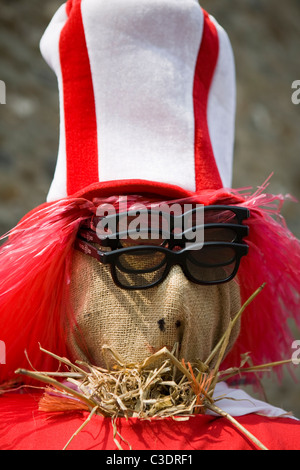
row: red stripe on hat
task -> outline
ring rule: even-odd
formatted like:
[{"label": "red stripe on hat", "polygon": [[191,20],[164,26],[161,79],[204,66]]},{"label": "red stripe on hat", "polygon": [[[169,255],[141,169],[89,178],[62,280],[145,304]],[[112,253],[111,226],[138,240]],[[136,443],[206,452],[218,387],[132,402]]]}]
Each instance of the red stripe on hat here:
[{"label": "red stripe on hat", "polygon": [[219,51],[219,42],[217,30],[206,11],[202,10],[204,15],[204,26],[201,45],[197,60],[194,81],[194,88],[193,92],[195,124],[195,174],[196,190],[207,189],[218,189],[222,187],[222,183],[213,152],[209,132],[207,118],[207,111],[209,91],[218,59]]},{"label": "red stripe on hat", "polygon": [[67,184],[67,194],[70,195],[91,184],[98,181],[98,151],[96,114],[93,85],[90,65],[81,11],[81,0],[68,1],[67,7],[68,19],[62,31],[59,45],[63,84],[65,124],[66,146]]},{"label": "red stripe on hat", "polygon": [[71,10],[73,6],[73,0],[68,0],[66,4],[66,12],[69,17]]}]

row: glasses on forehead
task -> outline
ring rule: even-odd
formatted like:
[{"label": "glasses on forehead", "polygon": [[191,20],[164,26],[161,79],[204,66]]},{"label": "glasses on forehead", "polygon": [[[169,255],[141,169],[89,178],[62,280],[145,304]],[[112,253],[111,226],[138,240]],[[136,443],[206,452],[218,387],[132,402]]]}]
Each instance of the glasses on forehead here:
[{"label": "glasses on forehead", "polygon": [[249,231],[249,227],[244,225],[224,224],[206,224],[208,225],[197,226],[186,230],[181,233],[172,234],[161,229],[151,228],[141,228],[138,232],[128,230],[117,234],[117,237],[108,237],[105,239],[100,239],[94,230],[86,228],[81,228],[77,234],[80,238],[88,242],[98,244],[103,247],[109,247],[114,250],[119,248],[138,245],[147,243],[148,245],[159,246],[163,246],[173,250],[176,247],[185,247],[187,243],[191,243],[196,241],[195,231],[203,230],[203,234],[202,238],[204,243],[214,241],[234,243],[240,243],[244,237],[248,235]]},{"label": "glasses on forehead", "polygon": [[181,213],[181,207],[177,206],[178,215],[158,209],[131,210],[117,214],[94,218],[82,226],[80,234],[84,239],[115,249],[146,242],[152,245],[160,245],[167,246],[172,249],[174,245],[184,247],[186,242],[193,242],[210,241],[240,242],[248,233],[248,227],[241,224],[249,215],[249,211],[245,208],[226,206],[217,206],[197,207]]},{"label": "glasses on forehead", "polygon": [[[137,208],[117,213],[102,215],[96,215],[92,220],[91,224],[94,231],[98,227],[100,231],[105,228],[110,229],[114,228],[116,233],[121,232],[127,227],[128,223],[138,217],[138,222],[147,224],[149,226],[158,225],[165,228],[170,232],[177,228],[196,225],[199,215],[205,224],[212,223],[222,223],[241,224],[245,219],[249,217],[249,209],[242,207],[214,205],[216,206],[205,206],[199,205],[186,210],[182,211],[183,208],[182,204],[170,204],[164,203],[156,207],[146,208],[141,209]],[[188,203],[184,208],[192,205]],[[103,211],[105,214],[105,205]]]},{"label": "glasses on forehead", "polygon": [[[149,210],[140,211],[138,215],[146,218],[146,223],[142,223],[138,230],[129,228],[133,215],[132,211],[114,215],[114,220],[109,216],[115,225],[115,230],[108,231],[105,238],[99,238],[95,225],[97,218],[84,224],[79,231],[75,244],[75,248],[97,260],[101,263],[110,266],[111,274],[114,281],[119,287],[130,290],[146,289],[157,285],[166,278],[172,266],[179,265],[188,279],[194,283],[207,285],[224,283],[234,278],[238,270],[241,258],[248,253],[248,246],[243,242],[243,238],[248,235],[248,227],[242,223],[249,215],[248,209],[224,206],[209,206],[202,209],[202,224],[198,227],[197,209],[192,209],[180,215],[171,216],[161,211],[156,211],[157,218],[152,218],[153,212]],[[203,240],[199,244],[193,235],[196,229],[203,229]],[[169,226],[163,226],[162,221],[167,215]],[[187,229],[183,222],[184,218],[189,221]],[[127,227],[122,224],[126,217]],[[153,220],[159,221],[153,225]],[[113,227],[108,223],[107,227]],[[138,213],[134,212],[135,218]]]},{"label": "glasses on forehead", "polygon": [[130,290],[148,289],[155,286],[164,281],[173,265],[179,265],[188,279],[197,284],[207,285],[224,283],[234,278],[238,270],[241,258],[248,253],[248,246],[243,244],[220,242],[207,242],[198,249],[189,247],[176,251],[160,246],[150,246],[146,245],[123,248],[107,252],[98,249],[90,243],[77,239],[75,245],[78,250],[93,257],[105,265],[110,265],[112,278],[119,287]]}]

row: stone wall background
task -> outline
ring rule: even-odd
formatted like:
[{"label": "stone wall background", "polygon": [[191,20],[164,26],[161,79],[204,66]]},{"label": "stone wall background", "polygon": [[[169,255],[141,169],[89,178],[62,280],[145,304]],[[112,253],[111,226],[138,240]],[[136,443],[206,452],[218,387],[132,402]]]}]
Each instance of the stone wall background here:
[{"label": "stone wall background", "polygon": [[[283,2],[272,0],[202,0],[202,6],[215,16],[229,34],[236,58],[237,94],[236,141],[234,177],[234,187],[258,187],[274,171],[269,190],[274,193],[290,193],[300,201],[300,105],[294,105],[291,100],[293,80],[300,80],[299,50],[300,46],[300,0],[287,0]],[[6,83],[6,105],[0,105],[0,232],[4,233],[16,224],[21,217],[31,209],[44,202],[54,173],[58,144],[58,99],[56,78],[40,56],[39,41],[53,14],[62,2],[55,0],[0,0],[0,79]],[[300,386],[287,375],[279,388],[271,379],[266,381],[266,389],[272,402],[287,409],[292,409],[300,417]],[[300,239],[300,205],[287,201],[283,210],[288,226]],[[294,368],[296,376],[300,377],[299,366]],[[295,329],[295,336],[300,338],[300,332]]]}]

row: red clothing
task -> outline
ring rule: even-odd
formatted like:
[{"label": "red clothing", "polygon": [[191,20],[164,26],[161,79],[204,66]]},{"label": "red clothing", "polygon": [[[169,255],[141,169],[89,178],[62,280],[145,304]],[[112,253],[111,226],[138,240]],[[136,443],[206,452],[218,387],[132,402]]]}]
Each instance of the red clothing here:
[{"label": "red clothing", "polygon": [[[165,450],[191,451],[196,450],[249,450],[257,448],[247,437],[225,418],[205,415],[192,416],[188,421],[176,421],[170,418],[142,421],[136,418],[125,419],[120,417],[117,422],[117,428],[121,435],[131,446],[133,450],[146,450],[150,451]],[[0,396],[0,450],[61,450],[88,416],[88,412],[53,413],[47,414],[38,410],[39,395],[26,392],[22,394],[9,393]],[[253,414],[235,418],[263,444],[270,450],[300,450],[300,422],[290,418],[270,418]],[[118,450],[113,438],[113,431],[111,419],[94,415],[91,420],[77,436],[71,442],[68,449],[73,450]],[[124,450],[129,450],[128,445],[117,436],[119,442]]]}]

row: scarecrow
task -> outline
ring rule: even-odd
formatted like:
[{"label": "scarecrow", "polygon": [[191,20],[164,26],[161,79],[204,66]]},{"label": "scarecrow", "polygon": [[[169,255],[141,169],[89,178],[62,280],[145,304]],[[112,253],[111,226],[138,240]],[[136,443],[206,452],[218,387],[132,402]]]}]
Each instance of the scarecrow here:
[{"label": "scarecrow", "polygon": [[[264,363],[282,364],[291,357],[292,337],[286,324],[289,317],[299,322],[299,241],[290,233],[279,214],[284,197],[266,193],[268,182],[253,193],[232,189],[233,153],[235,118],[235,75],[232,49],[226,31],[194,0],[69,0],[59,8],[41,40],[41,51],[58,78],[60,102],[60,139],[57,166],[46,203],[27,214],[11,232],[1,248],[0,335],[6,346],[6,364],[0,366],[3,448],[62,448],[67,434],[83,428],[70,443],[70,448],[115,449],[123,444],[134,449],[203,449],[298,448],[299,421],[282,410],[255,399],[225,380]],[[36,380],[52,385],[40,399]],[[114,385],[104,400],[99,397],[110,378]],[[137,393],[131,391],[126,375],[140,383]],[[92,392],[91,375],[103,384]],[[131,403],[125,407],[125,395],[130,397]],[[247,376],[256,382],[258,373]],[[192,401],[182,402],[185,393]],[[78,413],[63,414],[62,409]]]}]

